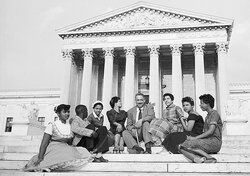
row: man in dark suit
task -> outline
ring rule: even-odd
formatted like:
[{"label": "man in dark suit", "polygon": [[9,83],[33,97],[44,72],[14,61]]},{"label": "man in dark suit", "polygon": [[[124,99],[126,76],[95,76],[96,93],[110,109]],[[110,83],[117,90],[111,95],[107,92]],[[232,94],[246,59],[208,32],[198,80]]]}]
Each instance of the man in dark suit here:
[{"label": "man in dark suit", "polygon": [[[150,122],[155,118],[155,114],[153,106],[149,104],[145,104],[145,98],[143,94],[138,92],[135,96],[136,106],[127,111],[127,116],[128,114],[126,130],[123,133],[123,138],[129,150],[129,153],[146,153],[151,154],[151,148],[153,144],[152,140],[151,135],[148,131]],[[146,149],[146,151],[138,145],[138,142],[143,140],[144,141]]]}]

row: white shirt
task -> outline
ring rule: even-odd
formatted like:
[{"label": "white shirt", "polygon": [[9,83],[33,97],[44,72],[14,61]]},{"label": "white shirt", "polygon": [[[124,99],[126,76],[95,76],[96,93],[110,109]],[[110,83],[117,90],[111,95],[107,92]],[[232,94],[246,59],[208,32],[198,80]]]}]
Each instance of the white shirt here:
[{"label": "white shirt", "polygon": [[100,120],[103,115],[101,112],[99,116],[97,116],[94,111],[93,113],[94,117],[98,119],[100,122]]},{"label": "white shirt", "polygon": [[[71,129],[69,124],[67,123],[65,124],[60,121],[62,120],[58,120],[53,123],[56,125],[56,126],[59,132],[64,135],[70,135],[71,133]],[[52,135],[53,130],[52,123],[49,123],[44,132],[45,133],[50,134],[48,135]]]},{"label": "white shirt", "polygon": [[[139,112],[140,112],[139,108],[137,107],[136,120],[137,123],[139,116]],[[140,108],[141,110],[141,115],[143,112],[143,108],[144,107]]]}]

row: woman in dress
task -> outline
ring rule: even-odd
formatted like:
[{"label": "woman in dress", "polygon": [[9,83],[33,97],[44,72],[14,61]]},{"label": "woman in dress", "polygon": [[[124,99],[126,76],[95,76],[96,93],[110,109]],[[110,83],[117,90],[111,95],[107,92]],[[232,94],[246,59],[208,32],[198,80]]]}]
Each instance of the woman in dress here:
[{"label": "woman in dress", "polygon": [[166,137],[162,144],[165,148],[168,151],[175,154],[179,153],[178,150],[178,145],[184,142],[187,138],[187,136],[196,136],[201,134],[203,130],[204,122],[202,116],[198,114],[198,113],[194,111],[194,103],[193,99],[189,97],[186,97],[182,99],[182,103],[184,111],[187,113],[188,113],[187,124],[183,119],[183,118],[180,119],[184,129],[184,132],[175,132],[168,135]]},{"label": "woman in dress", "polygon": [[208,154],[213,154],[219,152],[221,148],[222,142],[222,122],[220,116],[217,111],[213,109],[214,105],[214,99],[212,95],[208,94],[205,94],[199,97],[200,101],[200,106],[202,110],[207,112],[208,113],[205,119],[204,130],[203,128],[203,133],[197,136],[188,136],[186,141],[182,144],[181,144],[179,148],[181,153],[185,155],[187,157],[194,162],[200,163],[205,162],[217,162],[215,161],[217,160]]},{"label": "woman in dress", "polygon": [[149,132],[151,133],[152,137],[155,142],[156,145],[160,145],[165,138],[167,134],[175,132],[181,132],[183,131],[183,127],[180,119],[183,117],[183,113],[181,108],[180,107],[173,104],[174,98],[173,94],[167,93],[163,95],[163,97],[166,107],[167,108],[163,110],[163,113],[162,118],[156,118],[150,123],[150,127]]},{"label": "woman in dress", "polygon": [[126,120],[127,116],[127,115],[126,111],[122,110],[121,109],[122,105],[121,101],[119,97],[112,97],[112,98],[110,101],[110,105],[112,109],[106,113],[109,121],[110,123],[110,130],[115,136],[115,145],[113,151],[113,153],[122,152],[124,151],[124,142],[122,136],[122,132],[123,132],[125,128],[124,124]]},{"label": "woman in dress", "polygon": [[75,170],[80,168],[87,163],[93,159],[90,154],[86,149],[82,147],[78,148],[68,145],[72,142],[73,134],[71,130],[70,125],[66,122],[69,117],[70,111],[69,113],[70,105],[62,104],[55,108],[55,111],[58,116],[59,120],[49,123],[44,132],[44,135],[39,150],[39,154],[32,157],[30,161],[25,166],[23,169],[25,171],[60,171]]}]

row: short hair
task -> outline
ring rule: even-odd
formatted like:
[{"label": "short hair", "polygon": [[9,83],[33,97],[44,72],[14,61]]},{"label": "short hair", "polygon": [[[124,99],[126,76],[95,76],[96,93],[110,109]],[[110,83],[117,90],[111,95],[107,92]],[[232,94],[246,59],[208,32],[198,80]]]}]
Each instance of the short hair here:
[{"label": "short hair", "polygon": [[145,95],[143,93],[139,92],[137,94],[136,92],[135,98],[138,96],[143,96],[144,100],[145,99]]},{"label": "short hair", "polygon": [[204,94],[200,96],[199,99],[203,101],[205,104],[209,104],[212,109],[214,106],[214,101],[215,101],[212,95],[208,94]]},{"label": "short hair", "polygon": [[78,117],[80,114],[81,113],[83,113],[83,119],[87,117],[88,115],[88,111],[86,106],[84,105],[77,105],[75,109],[75,112]]},{"label": "short hair", "polygon": [[63,110],[68,111],[70,109],[70,105],[62,104],[59,105],[55,107],[54,106],[54,111],[55,113],[59,113]]},{"label": "short hair", "polygon": [[170,93],[165,93],[163,96],[164,99],[166,96],[169,96],[172,101],[174,100],[174,96]]},{"label": "short hair", "polygon": [[194,106],[194,100],[190,97],[184,97],[182,100],[182,105],[185,101],[186,102],[190,103],[191,106]]},{"label": "short hair", "polygon": [[95,102],[94,102],[92,107],[94,108],[98,105],[100,105],[103,109],[103,105],[101,101],[97,101]]},{"label": "short hair", "polygon": [[114,108],[115,103],[117,103],[120,99],[120,97],[114,96],[116,97],[112,97],[110,101],[110,104],[111,108]]}]

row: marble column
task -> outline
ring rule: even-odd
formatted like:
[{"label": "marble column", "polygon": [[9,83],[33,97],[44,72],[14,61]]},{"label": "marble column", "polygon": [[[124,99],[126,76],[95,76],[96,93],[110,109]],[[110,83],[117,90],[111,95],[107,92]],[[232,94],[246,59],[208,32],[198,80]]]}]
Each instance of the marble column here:
[{"label": "marble column", "polygon": [[69,104],[70,90],[71,71],[72,65],[73,54],[73,50],[69,49],[64,49],[66,50],[62,50],[63,64],[63,80],[61,88],[60,103]]},{"label": "marble column", "polygon": [[204,44],[200,43],[196,43],[198,44],[193,44],[194,48],[195,64],[195,103],[196,111],[204,117],[205,114],[204,113],[200,108],[200,103],[199,96],[200,96],[205,93],[205,82],[204,59],[204,54],[203,47],[204,49]]},{"label": "marble column", "polygon": [[103,48],[105,55],[104,75],[103,82],[103,88],[102,101],[104,106],[103,113],[105,117],[104,120],[104,125],[108,127],[109,127],[109,123],[107,118],[106,115],[107,110],[108,110],[111,108],[109,104],[111,97],[112,99],[112,94],[113,76],[113,48]]},{"label": "marble column", "polygon": [[77,104],[76,105],[77,97],[77,93],[78,77],[78,67],[75,62],[72,62],[71,70],[70,91],[69,99],[69,103],[71,106],[71,110],[70,108],[71,114],[75,114],[74,109]]},{"label": "marble column", "polygon": [[80,94],[81,96],[82,84],[83,70],[83,66],[79,66],[77,73],[77,92],[76,103],[77,105],[80,104],[81,98]]},{"label": "marble column", "polygon": [[123,109],[127,111],[128,110],[133,107],[134,103],[135,90],[135,86],[134,82],[135,78],[135,47],[126,47],[124,48],[126,55],[126,60],[125,77],[124,94],[124,102]]},{"label": "marble column", "polygon": [[81,104],[86,105],[84,106],[89,107],[90,103],[91,86],[92,74],[92,49],[86,48],[87,49],[82,49],[82,55],[84,59],[83,71],[82,80],[81,98],[80,103]]},{"label": "marble column", "polygon": [[159,79],[160,75],[159,70],[159,56],[158,54],[159,46],[148,46],[148,47],[150,54],[150,73],[149,92],[149,102],[153,104],[155,104],[155,106],[154,106],[156,118],[160,118],[160,83]]},{"label": "marble column", "polygon": [[183,93],[182,76],[181,56],[181,46],[183,45],[177,44],[173,44],[172,46],[171,44],[172,56],[172,94],[173,94],[175,98],[174,99],[174,103],[179,106],[182,106],[181,99],[182,101]]},{"label": "marble column", "polygon": [[218,103],[217,101],[219,111],[221,116],[222,120],[225,120],[226,118],[226,107],[229,95],[229,91],[228,87],[227,78],[226,73],[227,75],[226,67],[227,69],[227,54],[228,44],[225,42],[221,42],[223,43],[216,43],[217,47],[218,61],[217,82],[217,89],[218,87],[217,97]]}]

